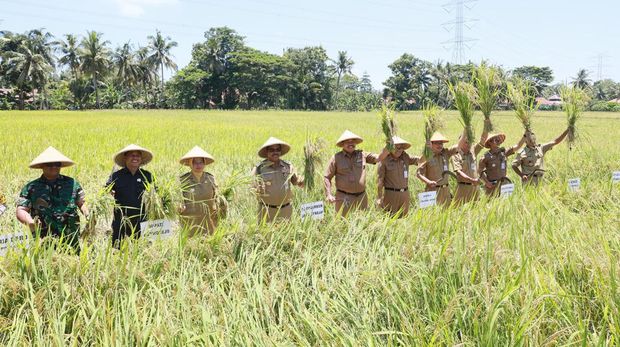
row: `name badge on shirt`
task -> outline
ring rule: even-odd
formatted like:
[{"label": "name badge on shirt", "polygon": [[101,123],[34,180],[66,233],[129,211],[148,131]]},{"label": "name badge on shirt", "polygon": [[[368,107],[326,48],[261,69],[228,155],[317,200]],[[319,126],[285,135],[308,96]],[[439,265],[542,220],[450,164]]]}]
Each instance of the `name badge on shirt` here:
[{"label": "name badge on shirt", "polygon": [[500,166],[502,170],[505,170],[506,168],[506,162],[504,161],[502,161]]},{"label": "name badge on shirt", "polygon": [[408,170],[404,170],[404,178],[408,178]]},{"label": "name badge on shirt", "polygon": [[444,164],[443,169],[443,171],[448,171],[448,164]]},{"label": "name badge on shirt", "polygon": [[471,170],[475,170],[476,169],[476,165],[475,162],[472,162],[470,166]]},{"label": "name badge on shirt", "polygon": [[137,178],[137,182],[142,182],[141,178]]}]

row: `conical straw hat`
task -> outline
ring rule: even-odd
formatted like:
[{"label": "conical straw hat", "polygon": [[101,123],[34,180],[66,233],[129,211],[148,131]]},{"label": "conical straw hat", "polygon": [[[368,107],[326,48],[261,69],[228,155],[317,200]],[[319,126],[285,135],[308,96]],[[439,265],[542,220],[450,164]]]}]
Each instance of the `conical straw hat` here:
[{"label": "conical straw hat", "polygon": [[430,142],[441,142],[446,143],[450,141],[442,134],[438,132],[434,132],[430,140]]},{"label": "conical straw hat", "polygon": [[62,167],[66,167],[71,166],[75,164],[72,160],[65,156],[55,148],[50,146],[45,150],[30,163],[29,168],[43,168],[44,164],[60,162]]},{"label": "conical straw hat", "polygon": [[184,165],[189,166],[191,165],[191,159],[196,158],[203,158],[205,162],[205,165],[208,165],[214,162],[215,160],[211,155],[198,146],[195,146],[180,159],[180,163]]},{"label": "conical straw hat", "polygon": [[496,134],[491,134],[487,139],[485,142],[485,146],[486,148],[490,148],[491,147],[490,144],[495,138],[500,138],[501,140],[500,144],[504,142],[506,137],[507,136],[503,133],[498,133]]},{"label": "conical straw hat", "polygon": [[405,150],[410,148],[411,146],[411,144],[407,141],[397,136],[393,136],[392,138],[394,145],[405,145]]},{"label": "conical straw hat", "polygon": [[125,167],[125,161],[124,157],[125,153],[133,151],[140,151],[142,154],[142,161],[141,165],[145,165],[152,161],[153,157],[152,152],[144,148],[134,144],[130,144],[118,152],[114,155],[113,159],[116,164],[121,167]]},{"label": "conical straw hat", "polygon": [[337,141],[336,145],[339,147],[343,147],[342,141],[343,142],[352,139],[356,141],[356,144],[362,143],[363,139],[359,136],[355,134],[348,130],[345,130]]},{"label": "conical straw hat", "polygon": [[274,137],[270,137],[262,146],[259,150],[258,152],[258,156],[262,158],[267,158],[267,147],[275,145],[280,145],[281,147],[281,153],[280,155],[282,156],[289,152],[291,147],[290,146],[290,145],[285,142]]}]

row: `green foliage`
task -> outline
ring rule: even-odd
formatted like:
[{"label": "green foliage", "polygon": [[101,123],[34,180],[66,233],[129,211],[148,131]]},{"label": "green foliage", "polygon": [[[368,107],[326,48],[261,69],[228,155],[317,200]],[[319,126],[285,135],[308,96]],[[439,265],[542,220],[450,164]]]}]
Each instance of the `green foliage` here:
[{"label": "green foliage", "polygon": [[540,96],[547,85],[553,81],[553,74],[552,70],[548,67],[526,66],[516,68],[512,72],[512,77],[516,79],[521,79],[527,81],[530,85],[533,90],[534,97]]},{"label": "green foliage", "polygon": [[303,148],[304,156],[304,183],[306,188],[311,192],[316,186],[315,182],[318,176],[322,176],[319,173],[321,169],[320,166],[323,162],[322,158],[327,145],[324,140],[318,137],[311,138],[308,134]]}]

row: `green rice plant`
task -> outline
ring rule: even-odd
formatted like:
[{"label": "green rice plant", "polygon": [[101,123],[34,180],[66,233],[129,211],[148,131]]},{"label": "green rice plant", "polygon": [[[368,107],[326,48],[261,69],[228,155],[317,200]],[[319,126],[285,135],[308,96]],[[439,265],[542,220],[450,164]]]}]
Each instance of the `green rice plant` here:
[{"label": "green rice plant", "polygon": [[311,139],[309,135],[307,135],[305,144],[303,149],[304,153],[304,178],[305,188],[311,191],[315,188],[315,182],[317,174],[317,170],[319,170],[319,166],[323,163],[322,157],[326,147],[326,144],[324,140],[318,137]]},{"label": "green rice plant", "polygon": [[178,212],[178,206],[180,206],[183,200],[182,193],[182,188],[180,183],[176,177],[171,177],[163,179],[157,177],[153,174],[153,181],[145,184],[145,189],[142,195],[143,212],[149,220],[165,219],[172,219],[176,217]]},{"label": "green rice plant", "polygon": [[422,111],[424,116],[424,137],[425,141],[423,149],[423,154],[425,158],[430,158],[432,154],[429,146],[430,140],[433,134],[438,131],[442,130],[445,126],[445,122],[441,116],[442,109],[434,103],[430,102],[423,105]]},{"label": "green rice plant", "polygon": [[386,144],[386,148],[390,151],[394,150],[393,138],[396,134],[397,130],[396,124],[394,118],[395,112],[395,108],[393,103],[383,102],[379,111],[380,122],[382,131],[384,135]]},{"label": "green rice plant", "polygon": [[463,82],[458,82],[456,86],[449,83],[449,89],[453,97],[455,105],[459,112],[460,117],[460,121],[464,129],[466,138],[470,144],[474,143],[474,132],[472,123],[473,119],[476,100],[478,99],[475,88],[472,84]]},{"label": "green rice plant", "polygon": [[538,105],[535,100],[535,90],[530,82],[523,79],[517,78],[507,84],[507,96],[512,104],[518,119],[521,123],[525,131],[527,132],[531,131],[532,123],[532,119],[535,113],[538,109]]},{"label": "green rice plant", "polygon": [[477,96],[476,103],[485,117],[485,129],[488,133],[494,130],[493,124],[491,120],[491,113],[496,108],[500,91],[499,87],[501,83],[497,68],[482,63],[480,66],[476,67],[473,72],[473,79],[477,92]]},{"label": "green rice plant", "polygon": [[567,117],[567,130],[568,128],[567,141],[571,149],[578,135],[576,124],[581,117],[586,106],[589,100],[588,94],[582,89],[574,86],[570,87],[566,85],[561,87],[560,94],[562,101],[562,105]]}]

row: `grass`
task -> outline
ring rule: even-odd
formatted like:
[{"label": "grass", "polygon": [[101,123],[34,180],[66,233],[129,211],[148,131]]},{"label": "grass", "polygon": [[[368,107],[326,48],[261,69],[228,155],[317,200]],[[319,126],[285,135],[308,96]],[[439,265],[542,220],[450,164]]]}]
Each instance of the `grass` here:
[{"label": "grass", "polygon": [[[620,186],[611,187],[611,171],[619,170],[620,144],[619,115],[585,112],[580,120],[581,136],[572,153],[574,176],[583,179],[581,192],[567,192],[568,171],[562,160],[569,150],[564,143],[546,155],[546,185],[537,191],[519,189],[509,199],[484,200],[460,209],[414,209],[405,219],[393,220],[377,211],[354,213],[348,221],[335,220],[331,208],[324,222],[302,221],[277,226],[256,226],[257,204],[248,183],[236,188],[226,219],[211,238],[177,238],[160,243],[137,242],[116,252],[98,237],[85,244],[81,256],[71,256],[36,244],[0,259],[0,345],[421,345],[615,345],[620,337],[620,299],[618,287],[620,240],[615,234],[620,223]],[[171,181],[187,170],[176,160],[193,145],[200,145],[217,158],[208,168],[221,183],[234,172],[247,171],[259,160],[255,152],[267,136],[277,136],[293,146],[286,158],[300,168],[307,131],[321,135],[329,145],[328,155],[337,151],[333,143],[346,127],[365,138],[362,148],[378,152],[385,143],[373,113],[244,112],[155,111],[141,112],[104,111],[100,112],[0,112],[0,135],[4,141],[1,189],[11,201],[25,183],[39,174],[26,168],[31,159],[51,143],[79,164],[62,172],[77,178],[85,187],[89,202],[96,198],[112,167],[111,155],[131,141],[153,150],[156,159],[147,168],[163,180]],[[413,148],[422,148],[423,115],[417,112],[399,114],[399,134],[412,140]],[[561,112],[538,112],[535,126],[541,143],[555,137],[566,121]],[[494,122],[506,131],[508,140],[520,138],[522,131],[512,111],[494,113]],[[456,112],[445,112],[447,137],[455,138],[462,132]],[[23,230],[15,221],[13,205],[0,219],[3,232]],[[297,188],[294,204],[313,201],[318,193]],[[376,170],[370,165],[368,190],[374,198]],[[411,178],[411,192],[418,193],[423,185]],[[99,233],[110,226],[100,217]],[[594,135],[605,131],[605,138]]]}]

